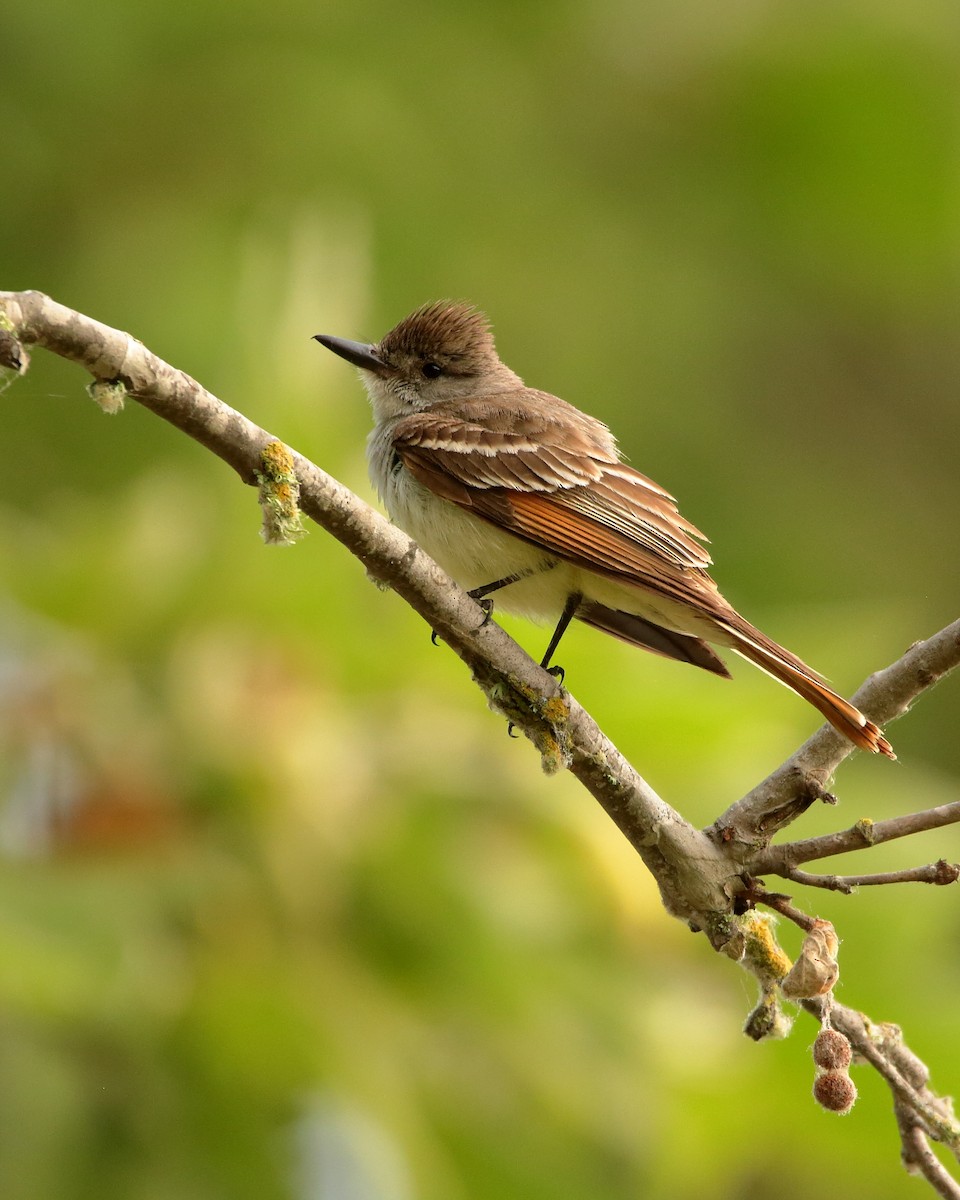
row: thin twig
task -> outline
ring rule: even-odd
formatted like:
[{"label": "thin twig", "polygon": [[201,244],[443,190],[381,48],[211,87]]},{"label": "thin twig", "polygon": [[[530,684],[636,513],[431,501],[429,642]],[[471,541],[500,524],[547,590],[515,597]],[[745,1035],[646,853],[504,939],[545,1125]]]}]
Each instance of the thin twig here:
[{"label": "thin twig", "polygon": [[750,872],[756,875],[775,874],[789,877],[787,873],[803,862],[817,860],[852,851],[865,849],[881,843],[960,822],[960,800],[919,812],[906,814],[878,822],[862,820],[845,830],[813,838],[771,846],[754,856],[750,862]]},{"label": "thin twig", "polygon": [[848,876],[813,874],[797,869],[786,869],[778,874],[798,884],[830,890],[848,894],[863,886],[876,886],[889,884],[915,882],[944,886],[954,883],[960,878],[960,864],[950,864],[943,858],[934,863],[919,867],[896,871]]},{"label": "thin twig", "polygon": [[950,1175],[929,1146],[927,1135],[911,1109],[899,1101],[895,1101],[894,1110],[901,1141],[901,1159],[908,1174],[921,1174],[943,1200],[960,1200],[960,1184]]},{"label": "thin twig", "polygon": [[769,892],[759,881],[751,880],[751,900],[755,903],[761,903],[772,909],[788,919],[806,932],[810,932],[817,923],[818,918],[812,917],[792,904],[792,897],[782,893]]}]

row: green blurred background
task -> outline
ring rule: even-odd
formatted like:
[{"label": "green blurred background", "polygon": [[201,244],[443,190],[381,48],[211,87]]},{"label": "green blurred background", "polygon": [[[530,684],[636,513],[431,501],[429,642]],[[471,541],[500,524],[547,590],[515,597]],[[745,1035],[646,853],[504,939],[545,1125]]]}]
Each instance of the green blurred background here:
[{"label": "green blurred background", "polygon": [[[37,351],[30,373],[2,393],[6,476],[0,508],[0,1194],[7,1200],[472,1200],[524,1198],[910,1196],[884,1087],[860,1069],[861,1102],[842,1122],[813,1106],[809,1019],[784,1043],[755,1047],[738,1030],[754,999],[746,977],[665,915],[635,855],[571,778],[545,779],[528,744],[510,741],[457,661],[395,597],[374,590],[356,561],[318,530],[292,551],[262,546],[255,500],[216,459],[135,405],[108,419],[85,397],[83,372]],[[308,339],[318,331],[373,338],[427,299],[470,298],[492,314],[502,355],[521,375],[610,421],[631,461],[679,495],[684,513],[710,533],[723,591],[753,619],[851,692],[866,674],[957,616],[960,252],[960,18],[949,0],[536,1],[463,6],[438,1],[60,3],[7,6],[0,43],[4,181],[0,203],[0,289],[33,288],[125,330],[368,497],[363,446],[370,418],[355,374]],[[562,651],[572,688],[661,794],[703,825],[789,753],[817,724],[808,707],[746,665],[729,685],[580,629]],[[918,887],[799,896],[843,935],[841,999],[903,1027],[944,1091],[960,1087],[956,897]],[[899,764],[856,757],[838,779],[841,807],[805,817],[802,835],[956,799],[960,687],[949,681],[891,730]],[[955,830],[875,850],[868,870],[959,856]],[[509,629],[538,653],[546,632],[515,622]]]}]

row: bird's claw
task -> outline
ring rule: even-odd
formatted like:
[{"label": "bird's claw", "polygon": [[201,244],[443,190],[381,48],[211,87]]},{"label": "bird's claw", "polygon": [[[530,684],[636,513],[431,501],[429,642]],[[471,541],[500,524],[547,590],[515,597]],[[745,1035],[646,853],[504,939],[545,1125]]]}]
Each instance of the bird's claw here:
[{"label": "bird's claw", "polygon": [[469,593],[482,610],[484,615],[478,628],[483,628],[490,622],[494,609],[494,604],[493,600],[487,597],[477,597],[473,593]]}]

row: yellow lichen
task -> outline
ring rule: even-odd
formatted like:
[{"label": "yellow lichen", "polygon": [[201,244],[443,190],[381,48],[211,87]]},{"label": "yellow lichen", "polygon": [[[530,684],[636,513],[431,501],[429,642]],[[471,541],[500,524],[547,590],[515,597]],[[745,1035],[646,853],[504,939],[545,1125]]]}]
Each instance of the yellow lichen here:
[{"label": "yellow lichen", "polygon": [[761,992],[758,1002],[745,1022],[744,1032],[754,1040],[784,1038],[789,1031],[793,1022],[782,1010],[777,989],[779,983],[791,969],[791,961],[778,944],[775,933],[776,918],[753,910],[740,917],[740,925],[744,938],[743,964],[757,978]]},{"label": "yellow lichen", "polygon": [[764,914],[754,910],[745,914],[741,919],[741,928],[745,936],[745,948],[744,955],[745,963],[754,974],[763,981],[779,982],[789,971],[792,965],[790,958],[778,944],[775,934],[776,919],[770,914]]},{"label": "yellow lichen", "polygon": [[567,725],[569,709],[564,692],[545,698],[536,690],[512,675],[508,682],[498,681],[487,688],[487,697],[491,707],[524,731],[540,752],[542,768],[548,776],[570,766],[572,759],[572,749]]},{"label": "yellow lichen", "polygon": [[872,819],[868,818],[861,818],[854,826],[868,845],[874,845],[875,837],[873,830],[874,823]]},{"label": "yellow lichen", "polygon": [[260,456],[260,469],[255,473],[259,484],[259,500],[263,516],[261,534],[268,545],[290,545],[306,534],[299,508],[299,482],[296,476],[291,452],[280,442],[276,440],[265,445]]}]

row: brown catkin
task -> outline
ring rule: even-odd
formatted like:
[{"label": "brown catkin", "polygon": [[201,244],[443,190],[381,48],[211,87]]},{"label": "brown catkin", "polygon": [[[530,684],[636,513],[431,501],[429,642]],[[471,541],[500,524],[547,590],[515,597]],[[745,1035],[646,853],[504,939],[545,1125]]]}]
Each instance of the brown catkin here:
[{"label": "brown catkin", "polygon": [[850,1112],[857,1097],[857,1090],[849,1076],[845,1072],[835,1071],[827,1071],[817,1077],[813,1089],[814,1098],[824,1109],[844,1115]]},{"label": "brown catkin", "polygon": [[850,1065],[852,1058],[852,1050],[849,1040],[839,1031],[832,1029],[822,1029],[815,1040],[813,1047],[813,1056],[816,1066],[827,1071],[845,1070]]}]

